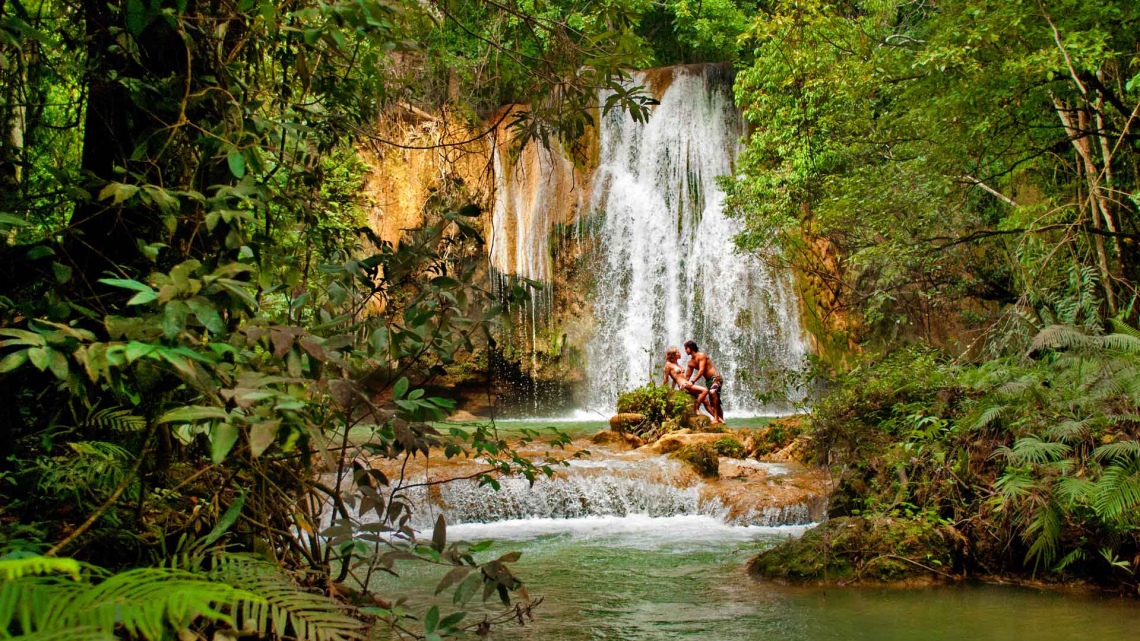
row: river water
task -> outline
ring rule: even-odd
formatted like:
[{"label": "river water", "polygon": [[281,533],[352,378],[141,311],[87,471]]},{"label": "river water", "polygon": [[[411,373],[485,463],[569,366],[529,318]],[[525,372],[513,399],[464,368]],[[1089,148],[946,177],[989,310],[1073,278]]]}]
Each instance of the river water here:
[{"label": "river water", "polygon": [[[819,491],[810,481],[812,472],[793,463],[750,463],[764,473],[749,479],[724,478],[712,485],[678,476],[676,460],[591,446],[582,436],[602,425],[582,425],[573,429],[576,444],[590,446],[592,454],[555,479],[534,484],[504,483],[503,491],[457,485],[417,508],[425,539],[438,512],[448,517],[448,541],[495,541],[491,548],[477,556],[481,562],[515,550],[523,555],[512,567],[532,596],[544,599],[526,626],[510,624],[495,628],[495,639],[533,641],[708,639],[722,641],[920,640],[1036,641],[1140,639],[1140,604],[1130,599],[989,585],[968,585],[905,589],[789,587],[754,580],[744,571],[750,557],[788,537],[802,535],[819,510],[732,511],[731,502],[743,500],[734,483],[751,496],[781,493],[795,501]],[[437,603],[445,616],[454,610],[450,589],[437,598],[433,589],[447,569],[404,562],[398,578],[384,576],[375,587],[386,596],[408,595],[410,610],[422,612]],[[484,605],[476,598],[466,609],[474,620],[503,611],[497,600]],[[747,465],[722,461],[722,477],[728,464],[744,470]]]},{"label": "river water", "polygon": [[[1135,639],[1140,629],[1140,607],[1134,601],[1111,597],[1050,592],[1004,586],[974,585],[912,589],[843,588],[795,588],[758,582],[748,577],[743,569],[751,556],[784,537],[797,535],[803,529],[729,526],[707,516],[652,517],[636,516],[569,519],[537,519],[454,526],[448,531],[452,540],[496,540],[490,558],[514,549],[523,553],[514,570],[525,581],[532,596],[544,597],[533,622],[523,627],[511,623],[495,629],[495,639],[539,641],[706,639],[724,641],[812,641],[905,640],[1046,641]],[[447,599],[436,600],[432,593],[439,569],[408,568],[401,579],[388,581],[388,587],[410,592],[414,604],[438,603],[446,614],[454,608]],[[495,612],[497,608],[476,605],[473,612]]]}]

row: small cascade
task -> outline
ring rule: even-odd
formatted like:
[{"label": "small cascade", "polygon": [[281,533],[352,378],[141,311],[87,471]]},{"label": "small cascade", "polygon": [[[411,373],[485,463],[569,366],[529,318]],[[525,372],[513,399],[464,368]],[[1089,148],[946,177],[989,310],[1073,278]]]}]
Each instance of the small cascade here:
[{"label": "small cascade", "polygon": [[500,479],[500,488],[496,489],[470,481],[459,481],[434,487],[431,491],[424,489],[412,496],[414,520],[413,527],[430,530],[437,515],[443,512],[449,524],[486,523],[526,519],[578,519],[590,517],[651,517],[704,516],[732,526],[775,526],[812,524],[824,515],[825,500],[813,498],[805,502],[763,507],[744,512],[734,511],[704,485],[680,474],[682,468],[676,461],[665,459],[647,459],[630,466],[618,464],[572,469],[550,478],[539,478],[533,484],[521,477]]},{"label": "small cascade", "polygon": [[808,350],[803,338],[790,273],[775,268],[762,257],[736,252],[733,239],[741,230],[741,224],[723,213],[724,193],[716,181],[731,174],[744,129],[742,119],[733,102],[731,68],[719,65],[694,65],[634,73],[633,85],[667,84],[647,123],[640,123],[617,109],[603,118],[600,127],[600,165],[595,173],[584,227],[599,238],[598,284],[594,302],[595,334],[587,349],[590,407],[608,412],[621,391],[636,387],[660,374],[665,349],[693,338],[711,356],[726,381],[725,410],[765,413],[787,411],[785,405],[757,400],[769,390],[768,376],[799,370]]}]

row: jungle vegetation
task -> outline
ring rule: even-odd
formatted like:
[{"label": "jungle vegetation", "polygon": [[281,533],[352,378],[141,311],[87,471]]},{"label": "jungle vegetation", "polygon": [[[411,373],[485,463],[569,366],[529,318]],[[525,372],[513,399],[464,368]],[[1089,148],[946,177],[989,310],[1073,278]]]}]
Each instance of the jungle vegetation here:
[{"label": "jungle vegetation", "polygon": [[[376,124],[402,110],[451,111],[478,128],[504,103],[531,106],[513,125],[519,145],[580,138],[593,121],[599,89],[610,90],[608,107],[644,117],[653,101],[626,81],[627,69],[685,62],[733,61],[738,103],[751,123],[736,177],[726,177],[730,208],[745,223],[740,248],[788,260],[819,303],[821,329],[837,332],[850,353],[818,371],[830,383],[809,420],[819,459],[839,472],[838,511],[922,519],[965,534],[988,569],[1083,577],[1134,588],[1140,581],[1140,442],[1136,248],[1140,179],[1140,7],[1124,0],[917,0],[469,0],[0,0],[0,482],[0,635],[44,639],[293,637],[303,639],[356,639],[378,625],[397,637],[430,639],[485,633],[498,622],[523,618],[533,603],[510,567],[517,554],[475,559],[486,548],[450,542],[441,520],[429,542],[411,532],[413,481],[370,472],[358,456],[406,459],[431,448],[493,460],[481,476],[548,474],[492,429],[441,431],[431,427],[452,405],[423,391],[446,366],[493,339],[501,313],[480,278],[478,213],[460,187],[431,201],[426,224],[394,246],[370,234],[363,214],[361,145],[394,145]],[[408,563],[436,563],[456,609],[409,612],[398,595],[372,593],[369,578]],[[467,617],[465,604],[492,597],[505,603],[501,617]]]},{"label": "jungle vegetation", "polygon": [[[510,566],[518,554],[476,559],[486,548],[448,542],[444,520],[436,521],[431,540],[418,540],[412,527],[413,480],[388,477],[360,462],[366,456],[405,461],[431,448],[490,461],[478,480],[495,486],[499,474],[550,475],[553,469],[515,454],[519,439],[507,440],[491,427],[442,433],[428,424],[449,414],[453,402],[424,392],[449,363],[491,343],[501,314],[482,283],[480,212],[459,186],[429,202],[425,224],[394,244],[377,239],[364,218],[362,145],[391,146],[378,124],[409,110],[454,112],[479,131],[490,113],[505,103],[528,102],[531,108],[512,122],[518,145],[575,139],[591,123],[599,90],[614,96],[604,107],[644,116],[649,100],[625,81],[628,69],[652,63],[652,51],[638,29],[649,2],[384,0],[0,0],[0,443],[0,636],[35,639],[291,637],[310,641],[361,638],[377,627],[396,637],[433,639],[486,633],[500,621],[522,619],[533,603]],[[374,593],[370,578],[410,562],[440,565],[440,589],[454,592],[454,611],[409,612],[399,595]],[[501,599],[503,615],[466,618],[463,607],[473,599]]]},{"label": "jungle vegetation", "polygon": [[826,362],[818,363],[828,389],[811,410],[817,460],[834,466],[840,486],[832,506],[836,516],[925,519],[965,542],[957,570],[977,574],[1029,573],[1045,579],[1086,579],[1134,590],[1140,585],[1140,427],[1138,414],[1137,247],[1140,230],[1140,7],[1132,2],[1081,3],[1062,0],[964,0],[903,2],[790,0],[770,3],[742,32],[735,94],[752,127],[736,179],[728,181],[730,205],[747,226],[738,243],[751,251],[773,246],[798,270]]}]

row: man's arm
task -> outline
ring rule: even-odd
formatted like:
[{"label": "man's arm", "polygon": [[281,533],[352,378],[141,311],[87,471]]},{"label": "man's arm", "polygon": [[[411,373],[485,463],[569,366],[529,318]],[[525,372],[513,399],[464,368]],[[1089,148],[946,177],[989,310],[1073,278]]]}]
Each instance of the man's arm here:
[{"label": "man's arm", "polygon": [[[707,357],[703,358],[691,359],[690,360],[686,373],[686,378],[692,382],[701,379],[704,375],[707,363]],[[696,376],[689,376],[689,371],[695,370]],[[695,368],[692,364],[692,360],[697,360],[698,364]]]}]

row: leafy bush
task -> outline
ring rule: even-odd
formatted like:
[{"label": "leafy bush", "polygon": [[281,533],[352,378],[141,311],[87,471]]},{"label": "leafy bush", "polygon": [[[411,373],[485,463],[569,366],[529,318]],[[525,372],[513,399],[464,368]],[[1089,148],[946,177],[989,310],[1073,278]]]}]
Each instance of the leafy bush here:
[{"label": "leafy bush", "polygon": [[646,422],[654,426],[659,426],[669,419],[674,419],[680,422],[692,409],[693,401],[691,397],[684,392],[653,383],[622,394],[618,397],[617,406],[618,413],[638,413],[645,417]]},{"label": "leafy bush", "polygon": [[700,443],[683,447],[672,454],[673,457],[684,462],[692,467],[701,477],[714,478],[719,475],[719,457],[718,452],[714,445],[707,443]]},{"label": "leafy bush", "polygon": [[831,391],[818,403],[810,421],[818,459],[841,468],[832,515],[905,517],[957,525],[959,533],[972,542],[971,561],[988,572],[1001,571],[1065,574],[1134,587],[1140,583],[1140,517],[1140,420],[1134,400],[1140,391],[1140,332],[1119,324],[1117,333],[1100,336],[1072,326],[1051,326],[1036,334],[1027,355],[999,358],[976,367],[945,363],[926,351],[901,352],[837,378]]},{"label": "leafy bush", "polygon": [[730,458],[739,459],[744,458],[746,453],[744,447],[737,439],[730,436],[726,436],[713,443],[713,447],[718,455]]}]

